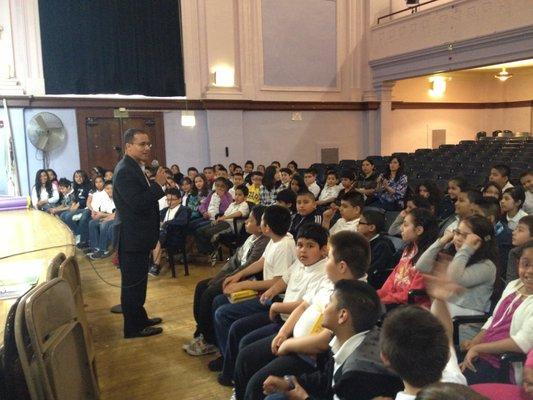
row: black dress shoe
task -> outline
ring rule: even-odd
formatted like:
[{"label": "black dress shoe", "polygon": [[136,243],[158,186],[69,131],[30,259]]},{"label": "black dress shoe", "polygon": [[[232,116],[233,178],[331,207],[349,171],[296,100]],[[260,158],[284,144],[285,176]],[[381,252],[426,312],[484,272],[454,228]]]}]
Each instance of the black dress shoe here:
[{"label": "black dress shoe", "polygon": [[219,357],[215,359],[210,361],[208,364],[208,369],[213,372],[218,372],[222,371],[223,367],[223,364],[224,360],[222,356],[219,356]]},{"label": "black dress shoe", "polygon": [[152,318],[147,319],[146,326],[152,326],[160,324],[163,322],[162,318],[156,317]]},{"label": "black dress shoe", "polygon": [[159,327],[152,327],[148,326],[139,331],[130,333],[124,335],[124,338],[128,338],[145,337],[161,334],[163,331],[163,329]]}]

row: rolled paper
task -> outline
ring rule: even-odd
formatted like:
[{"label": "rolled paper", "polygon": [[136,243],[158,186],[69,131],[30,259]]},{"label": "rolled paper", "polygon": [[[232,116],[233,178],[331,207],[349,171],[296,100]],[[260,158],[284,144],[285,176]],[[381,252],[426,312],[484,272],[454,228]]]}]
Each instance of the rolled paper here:
[{"label": "rolled paper", "polygon": [[20,197],[0,196],[0,211],[4,211],[22,209],[27,209],[29,205],[29,200],[28,196]]}]

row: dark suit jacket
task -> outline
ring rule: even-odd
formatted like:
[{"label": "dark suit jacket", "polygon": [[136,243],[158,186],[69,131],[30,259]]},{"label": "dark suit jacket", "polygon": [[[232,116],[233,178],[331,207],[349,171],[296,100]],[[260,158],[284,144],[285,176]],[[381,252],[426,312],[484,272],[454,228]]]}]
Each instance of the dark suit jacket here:
[{"label": "dark suit jacket", "polygon": [[159,233],[159,215],[158,200],[165,195],[161,187],[156,183],[149,184],[139,164],[126,154],[117,165],[114,172],[114,179],[113,196],[118,216],[120,244],[123,251],[138,251],[143,252],[152,250],[158,241]]}]

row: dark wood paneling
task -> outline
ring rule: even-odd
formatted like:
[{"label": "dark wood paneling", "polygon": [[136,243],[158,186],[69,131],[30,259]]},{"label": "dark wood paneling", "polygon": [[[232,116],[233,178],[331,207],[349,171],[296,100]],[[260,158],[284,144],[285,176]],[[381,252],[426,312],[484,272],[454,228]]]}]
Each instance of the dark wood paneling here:
[{"label": "dark wood paneling", "polygon": [[304,102],[270,101],[228,100],[188,100],[156,99],[108,99],[74,98],[47,96],[38,97],[28,96],[12,96],[7,98],[8,106],[13,107],[40,108],[91,108],[112,109],[122,107],[132,110],[179,110],[183,109],[198,110],[240,110],[269,111],[296,110],[300,111],[315,110],[362,111],[369,110],[375,110],[379,108],[379,102]]},{"label": "dark wood paneling", "polygon": [[399,101],[392,102],[392,109],[485,109],[508,108],[529,107],[533,107],[533,100],[529,100],[525,101],[501,102],[479,103],[463,103],[429,102],[397,102]]}]

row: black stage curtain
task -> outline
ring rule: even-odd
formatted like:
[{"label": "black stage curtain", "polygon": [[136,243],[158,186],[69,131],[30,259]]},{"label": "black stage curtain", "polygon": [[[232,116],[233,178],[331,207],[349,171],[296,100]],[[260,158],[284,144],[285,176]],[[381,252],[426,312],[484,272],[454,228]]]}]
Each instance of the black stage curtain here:
[{"label": "black stage curtain", "polygon": [[180,9],[180,0],[39,0],[40,23],[45,84],[47,94],[94,94],[103,93],[138,94],[150,96],[181,96],[185,94],[181,38]]}]

